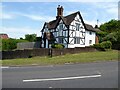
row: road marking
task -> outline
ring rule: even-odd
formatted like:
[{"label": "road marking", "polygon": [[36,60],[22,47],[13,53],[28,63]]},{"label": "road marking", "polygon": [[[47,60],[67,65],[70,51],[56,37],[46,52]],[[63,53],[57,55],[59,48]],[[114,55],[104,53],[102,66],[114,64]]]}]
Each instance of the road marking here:
[{"label": "road marking", "polygon": [[10,67],[0,67],[0,68],[5,69]]},{"label": "road marking", "polygon": [[92,75],[88,76],[83,76],[71,77],[61,78],[57,78],[45,79],[33,79],[27,80],[23,80],[23,82],[29,82],[42,81],[51,81],[64,80],[77,79],[90,78],[101,77],[101,75]]}]

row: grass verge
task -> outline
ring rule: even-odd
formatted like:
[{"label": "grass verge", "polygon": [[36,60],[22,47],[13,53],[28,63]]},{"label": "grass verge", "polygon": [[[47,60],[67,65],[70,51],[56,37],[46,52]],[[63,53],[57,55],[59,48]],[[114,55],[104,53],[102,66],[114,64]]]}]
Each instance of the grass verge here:
[{"label": "grass verge", "polygon": [[54,65],[58,64],[73,63],[81,63],[92,62],[101,61],[105,61],[118,60],[118,51],[116,50],[109,50],[111,51],[101,52],[97,52],[99,51],[93,52],[78,53],[76,54],[68,54],[61,56],[55,56],[51,58],[49,57],[39,57],[27,58],[15,59],[5,60],[1,60],[0,63],[2,63],[2,66],[17,66],[32,65]]}]

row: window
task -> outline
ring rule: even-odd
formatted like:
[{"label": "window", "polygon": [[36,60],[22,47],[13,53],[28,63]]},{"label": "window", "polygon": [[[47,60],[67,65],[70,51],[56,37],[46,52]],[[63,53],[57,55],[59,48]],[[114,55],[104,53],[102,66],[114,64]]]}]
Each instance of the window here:
[{"label": "window", "polygon": [[63,30],[63,24],[60,24],[59,27],[60,30]]},{"label": "window", "polygon": [[89,34],[92,35],[92,32],[90,30]]},{"label": "window", "polygon": [[59,43],[63,43],[63,38],[61,37],[58,38],[59,42]]},{"label": "window", "polygon": [[89,40],[89,44],[92,44],[92,40]]},{"label": "window", "polygon": [[66,37],[67,35],[66,36],[67,31],[63,31],[63,36]]},{"label": "window", "polygon": [[58,36],[58,32],[56,32],[56,38]]},{"label": "window", "polygon": [[63,31],[61,30],[59,30],[59,36],[63,36]]},{"label": "window", "polygon": [[56,37],[57,36],[57,32],[54,32],[54,36]]},{"label": "window", "polygon": [[77,41],[75,36],[74,40],[74,44],[77,44]]},{"label": "window", "polygon": [[74,44],[80,44],[80,38],[79,37],[75,37],[74,40]]},{"label": "window", "polygon": [[76,23],[76,31],[79,31],[80,25],[81,24]]}]

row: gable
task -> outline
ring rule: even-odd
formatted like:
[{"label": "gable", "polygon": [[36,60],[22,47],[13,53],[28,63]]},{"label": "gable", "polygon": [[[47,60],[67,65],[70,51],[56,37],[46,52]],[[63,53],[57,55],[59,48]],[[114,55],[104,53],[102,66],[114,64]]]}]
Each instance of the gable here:
[{"label": "gable", "polygon": [[[63,17],[63,16],[60,17],[55,20],[51,21],[48,23],[46,23],[49,30],[56,29],[60,21],[62,20],[66,27],[70,25],[72,22],[73,24],[74,19],[76,21],[78,21],[82,23],[81,26],[81,27],[86,29],[87,30],[96,32],[95,31],[95,30],[91,25],[87,24],[85,24],[81,15],[79,11],[74,13],[73,13],[69,15]],[[42,29],[42,31],[43,31],[43,30]]]},{"label": "gable", "polygon": [[70,30],[72,30],[76,31],[77,29],[77,25],[79,29],[79,31],[85,32],[85,28],[84,23],[82,20],[82,19],[79,14],[77,14],[74,19],[70,24]]},{"label": "gable", "polygon": [[67,29],[67,27],[63,20],[61,19],[57,25],[56,28],[56,30],[61,30],[59,29],[63,28],[63,30]]}]

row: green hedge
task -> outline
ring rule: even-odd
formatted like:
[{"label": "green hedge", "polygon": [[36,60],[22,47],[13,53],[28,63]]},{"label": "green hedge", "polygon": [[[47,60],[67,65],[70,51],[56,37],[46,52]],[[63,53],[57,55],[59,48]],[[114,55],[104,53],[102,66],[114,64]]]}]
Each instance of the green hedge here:
[{"label": "green hedge", "polygon": [[29,42],[26,40],[14,39],[2,39],[2,51],[8,50],[12,50],[17,48],[17,43],[22,42]]},{"label": "green hedge", "polygon": [[107,49],[111,49],[112,45],[113,44],[109,41],[106,41],[102,42],[98,44],[94,44],[93,48],[94,47],[97,49],[104,51]]},{"label": "green hedge", "polygon": [[65,45],[56,43],[51,45],[52,48],[56,48],[61,49],[65,47],[63,46]]}]

